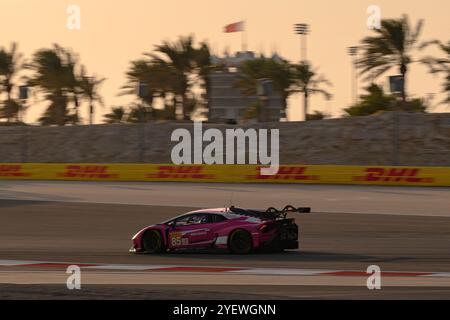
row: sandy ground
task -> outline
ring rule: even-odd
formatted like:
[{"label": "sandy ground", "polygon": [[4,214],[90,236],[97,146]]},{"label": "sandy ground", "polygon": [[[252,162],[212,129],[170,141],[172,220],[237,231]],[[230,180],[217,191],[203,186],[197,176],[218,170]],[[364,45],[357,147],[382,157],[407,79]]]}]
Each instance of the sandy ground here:
[{"label": "sandy ground", "polygon": [[213,286],[202,285],[190,286],[166,285],[86,285],[79,291],[70,291],[63,285],[16,285],[0,284],[0,299],[5,300],[21,299],[64,300],[106,299],[111,300],[119,299],[134,300],[171,300],[175,299],[190,300],[255,300],[264,300],[325,299],[362,299],[366,300],[387,299],[405,299],[446,300],[450,299],[450,288],[419,287],[386,287],[381,290],[371,291],[359,286],[332,287],[310,286],[281,286],[277,285],[265,286],[235,286],[231,285]]}]

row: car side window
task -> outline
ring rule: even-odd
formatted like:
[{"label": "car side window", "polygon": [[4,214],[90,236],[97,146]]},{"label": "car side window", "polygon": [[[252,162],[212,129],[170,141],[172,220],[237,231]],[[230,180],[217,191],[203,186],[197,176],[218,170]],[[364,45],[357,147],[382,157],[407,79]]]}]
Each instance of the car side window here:
[{"label": "car side window", "polygon": [[228,219],[226,218],[222,215],[217,214],[213,214],[215,215],[212,215],[212,223],[217,223],[222,222]]},{"label": "car side window", "polygon": [[208,215],[204,214],[191,214],[193,215],[188,215],[180,218],[175,221],[176,222],[176,226],[181,226],[192,225],[208,223],[209,222]]}]

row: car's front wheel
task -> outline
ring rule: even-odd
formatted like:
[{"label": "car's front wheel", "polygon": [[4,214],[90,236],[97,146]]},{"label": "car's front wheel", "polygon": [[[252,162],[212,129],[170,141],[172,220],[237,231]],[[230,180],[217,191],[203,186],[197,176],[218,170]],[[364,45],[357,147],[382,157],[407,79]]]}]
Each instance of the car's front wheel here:
[{"label": "car's front wheel", "polygon": [[160,232],[159,232],[155,230],[150,230],[146,232],[145,233],[142,240],[142,242],[143,250],[147,253],[152,254],[161,253],[163,252],[165,248],[163,242],[162,236],[161,236]]},{"label": "car's front wheel", "polygon": [[250,253],[253,247],[251,235],[246,231],[242,230],[236,230],[231,234],[229,242],[229,248],[232,253],[239,254],[246,254]]}]

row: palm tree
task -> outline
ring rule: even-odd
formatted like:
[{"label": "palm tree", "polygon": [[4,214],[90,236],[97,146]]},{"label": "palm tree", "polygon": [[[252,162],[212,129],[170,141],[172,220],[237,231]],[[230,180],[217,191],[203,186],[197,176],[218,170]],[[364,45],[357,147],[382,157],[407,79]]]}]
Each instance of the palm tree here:
[{"label": "palm tree", "polygon": [[20,123],[21,119],[20,114],[23,109],[23,105],[20,103],[15,99],[11,99],[3,102],[3,106],[0,111],[0,118],[6,118],[8,123],[12,121],[13,120]]},{"label": "palm tree", "polygon": [[450,104],[450,40],[445,44],[439,41],[435,40],[426,43],[422,45],[422,48],[426,47],[430,45],[435,45],[439,47],[443,52],[446,56],[442,58],[438,58],[428,57],[422,59],[421,62],[428,66],[431,73],[436,74],[443,74],[445,77],[445,81],[443,85],[443,92],[447,94],[446,98],[441,102],[444,104]]},{"label": "palm tree", "polygon": [[153,114],[153,110],[150,108],[141,104],[134,104],[130,109],[127,119],[127,122],[134,123],[146,123],[152,118]]},{"label": "palm tree", "polygon": [[66,69],[64,82],[67,88],[68,94],[70,98],[69,100],[74,103],[74,109],[76,120],[75,124],[77,124],[80,119],[79,114],[81,94],[80,83],[80,78],[78,75],[78,61],[76,56],[69,50],[63,48],[55,43],[55,47],[61,54],[64,57],[66,65]]},{"label": "palm tree", "polygon": [[143,83],[148,89],[148,95],[144,97],[140,97],[142,103],[152,106],[155,97],[159,97],[163,100],[165,113],[169,113],[173,109],[166,105],[166,100],[168,96],[176,97],[177,93],[180,92],[179,78],[177,75],[177,71],[169,64],[163,61],[147,60],[142,59],[140,60],[132,61],[130,69],[127,72],[127,84],[123,86],[121,95],[134,95],[138,94],[137,88]]},{"label": "palm tree", "polygon": [[256,101],[249,105],[249,107],[245,110],[244,119],[247,120],[257,120],[262,119],[263,115],[263,103],[260,101]]},{"label": "palm tree", "polygon": [[345,109],[344,110],[348,116],[352,117],[359,116],[365,116],[375,114],[380,112],[389,111],[391,106],[395,101],[395,97],[388,95],[386,95],[382,87],[374,83],[373,83],[366,88],[367,94],[362,94],[358,103]]},{"label": "palm tree", "polygon": [[[34,76],[28,79],[29,86],[37,88],[50,103],[47,110],[41,119],[41,123],[47,125],[51,125],[55,124],[61,126],[67,123],[77,124],[79,120],[77,112],[78,108],[78,86],[75,73],[77,62],[72,53],[68,50],[54,44],[54,47],[49,49],[41,49],[34,54],[32,62],[26,67],[34,71]],[[68,108],[70,102],[75,103],[75,111],[71,112]]]},{"label": "palm tree", "polygon": [[127,78],[127,83],[121,88],[122,92],[121,91],[120,95],[138,95],[139,85],[143,84],[147,85],[149,89],[149,93],[147,97],[139,97],[145,102],[151,105],[153,101],[154,95],[152,70],[152,66],[148,61],[144,60],[137,60],[131,62],[131,66],[126,74]]},{"label": "palm tree", "polygon": [[403,83],[401,91],[402,101],[406,102],[407,97],[406,90],[406,83],[409,64],[413,62],[411,55],[416,46],[423,27],[423,20],[420,20],[414,28],[410,23],[408,18],[405,14],[401,19],[386,19],[382,20],[380,29],[374,29],[376,35],[367,37],[362,40],[362,44],[363,56],[356,62],[362,73],[370,73],[368,77],[373,80],[394,67],[398,67],[399,71],[403,78]]},{"label": "palm tree", "polygon": [[257,58],[259,59],[248,60],[241,64],[239,70],[239,75],[237,80],[235,83],[235,87],[239,88],[243,94],[248,95],[256,95],[258,87],[258,79],[267,78],[268,74],[266,66],[266,58]]},{"label": "palm tree", "polygon": [[211,54],[209,46],[206,42],[200,43],[200,48],[196,49],[194,61],[195,65],[198,70],[198,74],[201,80],[201,85],[204,91],[204,97],[206,109],[208,113],[208,119],[209,117],[210,104],[211,92],[211,82],[210,75],[214,68],[214,67],[211,61]]},{"label": "palm tree", "polygon": [[[136,95],[138,85],[145,85],[147,89],[148,93],[145,97],[141,97],[141,102],[152,107],[155,98],[161,98],[164,103],[164,110],[153,109],[152,114],[152,118],[176,119],[176,108],[180,106],[183,120],[189,120],[191,116],[192,106],[192,94],[191,89],[194,84],[199,84],[205,91],[206,106],[209,102],[210,80],[209,76],[211,71],[214,67],[211,63],[209,45],[205,42],[200,43],[199,47],[194,47],[194,40],[192,36],[180,37],[176,42],[165,41],[160,45],[156,46],[154,52],[144,54],[148,58],[132,61],[127,74],[127,84],[122,87],[122,94],[129,94]],[[167,105],[167,98],[171,98],[172,105]]]},{"label": "palm tree", "polygon": [[399,110],[406,112],[425,112],[427,107],[425,103],[420,99],[413,99],[405,103],[400,103],[394,96],[386,94],[381,86],[373,83],[366,88],[367,94],[361,95],[360,100],[361,101],[356,104],[344,109],[346,116],[354,117],[359,116],[366,116],[384,112]]},{"label": "palm tree", "polygon": [[273,82],[274,89],[281,94],[282,99],[283,103],[283,110],[286,115],[288,104],[288,99],[294,92],[291,87],[295,84],[295,69],[292,64],[286,61],[278,62],[271,60],[269,65],[270,73],[270,78]]},{"label": "palm tree", "polygon": [[244,95],[257,95],[258,81],[260,79],[268,79],[272,80],[273,87],[276,92],[281,95],[283,103],[283,110],[286,112],[289,96],[294,93],[293,86],[295,83],[295,67],[288,62],[284,60],[280,62],[269,58],[261,57],[259,58],[245,61],[240,67],[240,74],[235,84],[235,86],[241,90]]},{"label": "palm tree", "polygon": [[318,111],[314,111],[314,113],[313,114],[309,114],[307,115],[307,119],[308,121],[312,121],[323,120],[328,118],[331,116],[327,113],[326,113]]},{"label": "palm tree", "polygon": [[44,126],[57,125],[62,126],[68,124],[76,125],[79,121],[78,115],[74,112],[72,112],[67,108],[62,109],[62,106],[68,104],[68,97],[61,95],[56,96],[47,96],[47,98],[50,102],[49,106],[44,113],[38,120],[40,124]]},{"label": "palm tree", "polygon": [[123,123],[125,119],[126,112],[124,107],[113,107],[111,113],[109,113],[103,116],[106,118],[105,123],[111,124],[116,123]]},{"label": "palm tree", "polygon": [[327,79],[320,75],[314,70],[309,62],[301,62],[300,64],[295,66],[295,82],[296,92],[302,93],[304,97],[304,118],[306,122],[308,119],[309,97],[314,94],[320,94],[324,96],[327,100],[331,99],[332,95],[326,90],[321,88],[322,84],[323,85],[331,86],[331,84]]},{"label": "palm tree", "polygon": [[92,125],[94,121],[94,105],[98,102],[101,106],[105,106],[103,100],[98,91],[100,86],[106,79],[101,77],[100,79],[95,76],[90,76],[86,75],[85,69],[82,67],[81,75],[80,79],[78,83],[79,88],[81,97],[88,101],[89,107],[89,124]]},{"label": "palm tree", "polygon": [[193,45],[194,41],[192,36],[185,37],[180,37],[177,42],[164,41],[163,44],[156,46],[155,50],[157,54],[152,53],[146,54],[156,61],[162,64],[168,64],[176,71],[176,75],[178,78],[177,90],[176,94],[180,96],[181,100],[181,107],[184,120],[189,120],[190,116],[187,110],[188,108],[188,93],[191,86],[190,77],[195,67],[196,50],[195,50]]},{"label": "palm tree", "polygon": [[22,54],[18,53],[17,47],[18,49],[17,43],[12,43],[11,48],[8,50],[4,48],[0,48],[0,90],[4,90],[6,94],[6,99],[3,104],[3,108],[2,112],[3,116],[7,118],[8,122],[15,117],[18,121],[20,117],[20,112],[22,109],[22,105],[12,98],[12,92],[14,88],[14,80],[17,75],[24,67]]}]

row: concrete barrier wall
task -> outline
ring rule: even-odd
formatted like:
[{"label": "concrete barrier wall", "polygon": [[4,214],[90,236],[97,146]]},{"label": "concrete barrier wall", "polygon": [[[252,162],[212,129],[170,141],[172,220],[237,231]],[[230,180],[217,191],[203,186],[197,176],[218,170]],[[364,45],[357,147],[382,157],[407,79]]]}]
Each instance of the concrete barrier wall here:
[{"label": "concrete barrier wall", "polygon": [[[399,114],[398,118],[391,113],[380,115],[356,118],[334,119],[322,121],[260,124],[243,126],[234,126],[206,124],[203,129],[216,128],[222,130],[240,128],[255,128],[280,129],[280,162],[284,164],[337,165],[390,166],[394,165],[409,166],[450,166],[450,114]],[[182,127],[192,131],[192,124],[163,123],[151,123],[143,125],[112,125],[53,127],[0,127],[0,162],[7,163],[171,163],[171,150],[174,145],[170,140],[173,130]]]}]

